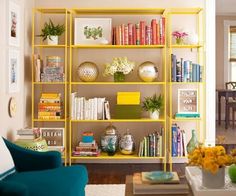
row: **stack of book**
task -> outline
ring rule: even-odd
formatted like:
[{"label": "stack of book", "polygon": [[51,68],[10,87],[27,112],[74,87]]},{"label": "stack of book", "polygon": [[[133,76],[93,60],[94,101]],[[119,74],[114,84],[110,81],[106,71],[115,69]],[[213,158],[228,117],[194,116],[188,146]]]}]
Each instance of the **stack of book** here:
[{"label": "stack of book", "polygon": [[39,129],[38,128],[34,129],[30,128],[22,128],[24,129],[17,130],[17,136],[18,140],[32,140],[36,139],[37,135],[37,133],[36,133],[38,129],[38,133],[39,133]]},{"label": "stack of book", "polygon": [[144,178],[147,174],[152,175],[150,174],[155,173],[155,170],[154,172],[150,172],[134,173],[133,178],[133,194],[136,195],[184,195],[188,195],[189,193],[189,187],[186,179],[179,178],[177,173],[175,172],[170,172],[173,174],[173,178],[165,181],[164,178],[162,180],[158,180],[156,181],[151,178],[151,179]]},{"label": "stack of book", "polygon": [[73,152],[73,156],[98,156],[100,155],[100,151],[97,144],[95,140],[94,141],[93,133],[89,132],[84,132],[82,136],[82,142],[81,140],[77,146],[76,146],[74,151]]},{"label": "stack of book", "polygon": [[53,120],[57,119],[61,119],[62,112],[61,101],[61,94],[59,93],[42,93],[41,95],[40,102],[38,105],[38,118],[40,119],[49,120],[49,119]]},{"label": "stack of book", "polygon": [[176,112],[175,117],[176,119],[180,118],[178,119],[185,118],[200,118],[200,114],[198,113],[177,113]]},{"label": "stack of book", "polygon": [[63,82],[64,80],[64,74],[63,63],[63,59],[61,57],[57,56],[47,56],[46,60],[46,64],[43,68],[43,73],[41,73],[41,81],[44,82]]},{"label": "stack of book", "polygon": [[140,142],[138,156],[141,157],[159,157],[163,155],[163,136],[163,131],[164,131],[162,127],[161,130],[159,132],[155,132],[143,138],[144,139]]},{"label": "stack of book", "polygon": [[184,60],[182,57],[178,62],[176,55],[172,54],[171,53],[172,66],[171,64],[172,74],[172,82],[202,82],[203,68],[204,67],[200,65],[189,60]]},{"label": "stack of book", "polygon": [[141,118],[141,113],[140,96],[140,92],[117,92],[117,103],[115,109],[115,118],[118,119],[137,119]]},{"label": "stack of book", "polygon": [[180,128],[177,124],[172,124],[172,157],[186,157],[187,155],[187,144],[185,131],[181,129]]},{"label": "stack of book", "polygon": [[71,119],[74,120],[107,120],[111,119],[109,102],[104,98],[96,98],[98,97],[87,99],[84,97],[78,97],[76,92],[72,92],[74,93],[71,93]]},{"label": "stack of book", "polygon": [[113,44],[116,45],[164,45],[165,43],[165,18],[161,17],[158,23],[157,19],[152,19],[151,24],[149,25],[148,26],[146,21],[141,21],[138,23],[134,24],[130,23],[126,24],[122,24],[113,28]]}]

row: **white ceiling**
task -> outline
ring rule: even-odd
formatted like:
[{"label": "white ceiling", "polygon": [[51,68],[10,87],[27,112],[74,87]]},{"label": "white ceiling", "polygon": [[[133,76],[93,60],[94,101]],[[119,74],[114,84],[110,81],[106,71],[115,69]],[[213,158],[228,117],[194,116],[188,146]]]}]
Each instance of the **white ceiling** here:
[{"label": "white ceiling", "polygon": [[236,15],[236,0],[216,0],[216,14],[219,15]]}]

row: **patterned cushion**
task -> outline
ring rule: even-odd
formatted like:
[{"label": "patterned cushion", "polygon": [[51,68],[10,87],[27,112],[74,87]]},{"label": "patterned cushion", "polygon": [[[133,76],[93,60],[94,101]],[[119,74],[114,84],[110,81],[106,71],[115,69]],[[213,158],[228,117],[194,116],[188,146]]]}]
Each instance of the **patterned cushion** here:
[{"label": "patterned cushion", "polygon": [[11,174],[15,172],[15,167],[14,162],[10,153],[2,137],[0,135],[0,180],[4,179],[6,177]]}]

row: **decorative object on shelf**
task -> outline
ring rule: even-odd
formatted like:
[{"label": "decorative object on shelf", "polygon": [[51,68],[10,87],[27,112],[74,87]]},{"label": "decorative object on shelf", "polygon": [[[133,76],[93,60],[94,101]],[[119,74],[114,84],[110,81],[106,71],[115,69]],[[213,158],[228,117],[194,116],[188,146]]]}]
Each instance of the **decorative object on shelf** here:
[{"label": "decorative object on shelf", "polygon": [[202,171],[202,184],[204,187],[211,188],[220,188],[224,187],[225,181],[225,166],[229,165],[231,162],[231,158],[230,156],[226,154],[225,148],[223,146],[209,147],[204,147],[200,146],[200,147],[194,149],[189,155],[189,164],[193,166],[197,166],[201,167]]},{"label": "decorative object on shelf", "polygon": [[199,143],[197,137],[197,135],[196,130],[192,129],[192,136],[190,140],[187,145],[187,152],[190,153],[196,148],[198,147]]},{"label": "decorative object on shelf", "polygon": [[189,32],[191,33],[187,33],[188,35],[187,41],[189,45],[197,45],[199,41],[198,34],[194,32]]},{"label": "decorative object on shelf", "polygon": [[99,72],[97,65],[95,63],[86,61],[86,62],[81,63],[77,68],[77,72],[79,79],[80,79],[85,82],[92,82],[96,80],[98,76]]},{"label": "decorative object on shelf", "polygon": [[113,156],[116,152],[118,147],[119,138],[116,127],[112,125],[108,125],[110,126],[107,126],[104,133],[101,137],[101,147],[102,151],[107,152],[109,156]]},{"label": "decorative object on shelf", "polygon": [[172,34],[172,35],[175,39],[175,43],[179,45],[184,44],[184,38],[189,35],[185,32],[181,31],[174,31]]},{"label": "decorative object on shelf", "polygon": [[[172,178],[173,180],[174,174],[173,172],[155,171],[151,171],[153,172],[142,172],[142,179],[149,180],[150,182],[157,183],[166,183],[171,182]],[[176,172],[175,174],[177,174]]]},{"label": "decorative object on shelf", "polygon": [[9,22],[8,23],[8,30],[9,36],[8,34],[9,40],[9,45],[19,47],[20,45],[21,32],[20,27],[21,29],[21,23],[20,18],[21,20],[21,8],[20,4],[12,1],[7,1],[9,2],[8,17]]},{"label": "decorative object on shelf", "polygon": [[178,89],[178,113],[181,114],[199,114],[198,111],[198,89]]},{"label": "decorative object on shelf", "polygon": [[111,44],[111,32],[112,28],[111,25],[112,19],[110,18],[75,18],[74,25],[75,23],[74,32],[74,44],[95,44],[93,45],[99,44],[97,45],[102,44],[102,45],[107,44]]},{"label": "decorative object on shelf", "polygon": [[32,140],[26,139],[28,140],[17,140],[14,142],[15,144],[27,149],[29,149],[35,151],[43,152],[48,151],[48,147],[47,143],[45,139],[38,139]]},{"label": "decorative object on shelf", "polygon": [[127,131],[121,138],[119,144],[119,148],[121,153],[127,155],[133,154],[135,150],[135,144],[133,136],[130,134],[128,130]]},{"label": "decorative object on shelf", "polygon": [[11,117],[15,117],[17,110],[17,106],[16,99],[13,97],[11,97],[9,101],[9,116]]},{"label": "decorative object on shelf", "polygon": [[160,112],[164,105],[164,99],[162,95],[157,96],[157,94],[152,95],[154,96],[149,97],[145,97],[143,103],[143,109],[149,112],[151,120],[152,119],[159,119],[159,116]]},{"label": "decorative object on shelf", "polygon": [[19,92],[20,88],[20,68],[21,64],[20,59],[20,54],[19,50],[11,49],[9,49],[8,62],[8,92],[10,93],[14,93]]},{"label": "decorative object on shelf", "polygon": [[143,80],[145,82],[153,82],[158,76],[158,70],[157,66],[153,63],[149,61],[147,61],[143,63],[139,66],[138,71],[138,75],[142,81]]},{"label": "decorative object on shelf", "polygon": [[49,45],[58,45],[58,36],[62,35],[65,31],[65,27],[63,23],[63,25],[58,24],[56,25],[51,21],[53,20],[49,19],[49,22],[45,22],[44,24],[44,28],[40,31],[42,31],[40,35],[38,36],[43,37],[43,41],[47,39],[48,46]]},{"label": "decorative object on shelf", "polygon": [[105,65],[104,76],[114,75],[114,81],[117,82],[124,82],[125,80],[125,75],[129,74],[134,69],[135,65],[135,63],[128,60],[127,57],[116,57],[115,59],[114,57],[112,63],[106,63]]}]

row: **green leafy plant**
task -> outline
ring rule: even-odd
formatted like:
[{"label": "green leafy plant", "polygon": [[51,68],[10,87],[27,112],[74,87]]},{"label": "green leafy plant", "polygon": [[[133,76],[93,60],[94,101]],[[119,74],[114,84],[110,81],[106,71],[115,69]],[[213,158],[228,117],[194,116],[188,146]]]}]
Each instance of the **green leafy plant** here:
[{"label": "green leafy plant", "polygon": [[56,25],[53,23],[51,19],[50,18],[48,23],[46,22],[45,21],[44,27],[41,31],[43,32],[38,36],[43,37],[43,41],[47,39],[48,36],[51,41],[51,36],[58,36],[62,35],[65,31],[65,26],[63,25],[59,25],[61,24]]},{"label": "green leafy plant", "polygon": [[154,96],[149,97],[145,97],[143,103],[142,108],[147,111],[154,112],[155,110],[159,110],[159,111],[163,108],[164,104],[164,99],[162,95],[157,96],[157,94],[152,95]]},{"label": "green leafy plant", "polygon": [[97,27],[91,27],[85,26],[84,29],[84,34],[86,37],[86,39],[91,39],[95,40],[102,37],[103,33],[103,30],[101,26],[100,28],[100,26],[96,28]]}]

